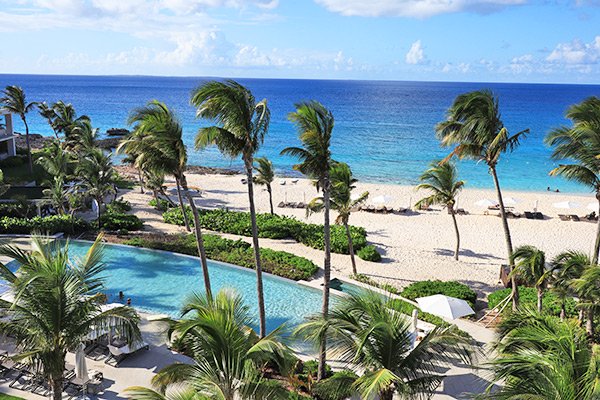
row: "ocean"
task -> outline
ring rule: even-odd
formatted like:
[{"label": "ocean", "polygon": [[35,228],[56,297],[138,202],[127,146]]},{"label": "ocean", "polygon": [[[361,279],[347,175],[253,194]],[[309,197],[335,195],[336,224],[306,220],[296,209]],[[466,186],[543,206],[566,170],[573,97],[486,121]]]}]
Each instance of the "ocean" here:
[{"label": "ocean", "polygon": [[[506,189],[530,191],[545,191],[547,187],[565,192],[585,192],[590,190],[578,184],[547,176],[556,163],[550,159],[551,150],[543,144],[543,138],[553,128],[570,122],[563,116],[569,105],[579,102],[590,96],[600,96],[600,85],[420,82],[254,79],[237,80],[250,88],[258,100],[266,98],[272,113],[269,132],[258,155],[270,157],[280,174],[290,174],[295,160],[278,155],[283,148],[300,144],[295,127],[286,118],[298,101],[317,99],[332,111],[336,120],[332,142],[333,157],[350,165],[355,176],[362,181],[413,185],[432,160],[444,157],[451,150],[440,147],[434,133],[434,126],[445,118],[445,112],[458,94],[474,90],[489,89],[499,96],[502,118],[506,127],[513,133],[528,128],[532,131],[514,153],[503,156],[498,167],[501,186]],[[49,103],[59,100],[72,103],[80,115],[85,114],[91,117],[94,126],[105,132],[108,128],[125,128],[129,111],[154,99],[164,102],[176,111],[184,127],[184,140],[188,147],[188,164],[217,167],[240,168],[241,160],[225,158],[214,148],[203,151],[194,150],[193,141],[198,128],[207,124],[195,118],[195,109],[189,104],[190,92],[209,78],[186,77],[111,76],[0,75],[0,87],[17,84],[25,89],[29,101],[45,101]],[[493,183],[485,165],[465,160],[459,163],[459,172],[467,187],[492,188]],[[51,135],[51,129],[35,111],[28,115],[30,132]],[[15,130],[25,132],[19,120]]]}]

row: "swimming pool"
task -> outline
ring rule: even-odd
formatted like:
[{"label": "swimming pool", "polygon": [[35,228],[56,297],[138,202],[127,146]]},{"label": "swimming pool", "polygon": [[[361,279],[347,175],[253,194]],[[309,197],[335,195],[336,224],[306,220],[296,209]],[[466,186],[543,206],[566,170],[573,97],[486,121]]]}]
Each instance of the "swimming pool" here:
[{"label": "swimming pool", "polygon": [[[193,293],[204,291],[204,284],[199,259],[195,257],[122,245],[105,244],[103,261],[107,264],[104,291],[109,297],[109,302],[118,301],[118,291],[123,291],[126,298],[132,298],[132,306],[142,311],[179,317],[180,309],[186,298]],[[320,312],[322,301],[322,291],[303,286],[293,281],[266,274],[263,277],[267,329],[271,331],[283,323],[294,325],[302,322],[306,316]],[[255,271],[209,260],[210,279],[213,292],[225,287],[236,289],[248,306],[252,316],[258,314]],[[69,244],[70,255],[81,256],[91,247],[91,242],[72,240]]]}]

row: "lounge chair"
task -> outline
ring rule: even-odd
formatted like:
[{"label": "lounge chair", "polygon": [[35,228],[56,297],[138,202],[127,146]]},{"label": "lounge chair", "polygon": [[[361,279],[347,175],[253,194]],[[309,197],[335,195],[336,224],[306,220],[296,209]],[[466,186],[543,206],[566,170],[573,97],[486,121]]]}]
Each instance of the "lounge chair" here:
[{"label": "lounge chair", "polygon": [[524,213],[526,219],[535,219],[534,214],[532,212],[526,211]]},{"label": "lounge chair", "polygon": [[149,345],[142,341],[134,343],[130,345],[126,344],[119,346],[117,342],[115,345],[108,345],[110,356],[106,359],[105,363],[116,367],[125,359],[131,355],[136,353],[142,349],[149,350]]},{"label": "lounge chair", "polygon": [[242,177],[241,182],[244,186],[245,185],[247,184],[247,179],[243,178]]},{"label": "lounge chair", "polygon": [[534,215],[534,219],[544,220],[544,215],[540,212],[534,212],[533,215]]},{"label": "lounge chair", "polygon": [[291,182],[293,184],[297,184],[299,180],[300,179],[292,179]]},{"label": "lounge chair", "polygon": [[10,387],[18,390],[27,391],[31,389],[35,383],[35,379],[33,374],[27,371],[21,371],[13,381],[9,384],[9,388]]},{"label": "lounge chair", "polygon": [[280,208],[284,208],[286,207],[286,203],[282,202],[278,203],[277,207]]},{"label": "lounge chair", "polygon": [[387,211],[386,207],[384,206],[378,206],[377,208],[376,206],[375,212],[378,213],[386,213]]},{"label": "lounge chair", "polygon": [[571,220],[574,221],[580,221],[580,219],[578,215],[573,214],[571,215],[570,216]]},{"label": "lounge chair", "polygon": [[559,217],[561,221],[570,221],[570,216],[562,214],[559,214],[558,217]]},{"label": "lounge chair", "polygon": [[304,202],[301,202],[297,203],[295,208],[306,208],[306,204]]}]

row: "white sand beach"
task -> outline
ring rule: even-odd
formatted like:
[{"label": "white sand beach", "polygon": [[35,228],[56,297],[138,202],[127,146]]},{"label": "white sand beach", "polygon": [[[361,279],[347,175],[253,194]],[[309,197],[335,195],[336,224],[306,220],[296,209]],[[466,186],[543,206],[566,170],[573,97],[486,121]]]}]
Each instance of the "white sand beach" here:
[{"label": "white sand beach", "polygon": [[[465,189],[459,199],[459,206],[470,213],[458,216],[461,239],[460,261],[456,262],[452,257],[455,244],[455,237],[451,219],[446,210],[438,207],[433,211],[423,211],[406,214],[374,214],[361,211],[351,214],[350,223],[367,229],[369,242],[377,246],[384,257],[380,264],[357,259],[359,271],[379,281],[402,287],[416,281],[429,279],[456,280],[467,284],[482,294],[486,294],[498,287],[499,266],[506,261],[506,246],[500,218],[492,211],[484,215],[485,208],[474,204],[483,198],[496,199],[494,190]],[[520,192],[503,190],[504,197],[512,197],[518,201],[514,208],[514,212],[532,211],[537,201],[537,209],[546,216],[546,220],[510,219],[509,223],[514,246],[530,244],[545,250],[548,259],[567,249],[589,251],[593,245],[597,224],[589,222],[560,221],[557,214],[577,214],[581,216],[591,212],[585,206],[596,201],[593,195],[546,192]],[[197,199],[197,205],[207,208],[225,207],[231,210],[248,210],[247,187],[241,182],[243,175],[188,174],[189,185],[202,188],[202,197]],[[291,178],[277,178],[273,186],[273,198],[276,213],[291,216],[314,223],[322,223],[322,214],[312,215],[307,218],[303,209],[276,208],[280,201],[307,202],[317,194],[308,179],[299,179],[295,184]],[[413,187],[358,182],[355,192],[369,191],[371,198],[382,195],[392,198],[386,206],[407,207],[426,193],[416,193]],[[146,223],[146,229],[166,232],[185,231],[181,228],[163,223],[160,214],[147,205],[151,196],[132,189],[123,196],[134,205],[134,211]],[[261,245],[302,255],[322,266],[322,252],[292,241],[261,239]],[[348,255],[332,254],[332,276],[349,276],[352,272]],[[256,203],[258,212],[269,212],[268,194],[262,186],[256,189]],[[570,201],[580,203],[580,208],[572,210],[556,209],[552,203]],[[170,180],[167,184],[175,186]]]}]

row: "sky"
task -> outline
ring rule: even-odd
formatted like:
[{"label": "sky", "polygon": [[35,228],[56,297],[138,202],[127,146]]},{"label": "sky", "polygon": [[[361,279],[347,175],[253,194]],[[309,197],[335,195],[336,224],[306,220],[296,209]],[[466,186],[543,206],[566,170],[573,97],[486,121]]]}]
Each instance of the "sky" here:
[{"label": "sky", "polygon": [[600,84],[600,0],[226,0],[0,0],[0,73],[102,75],[139,75],[387,80],[571,83]]}]

